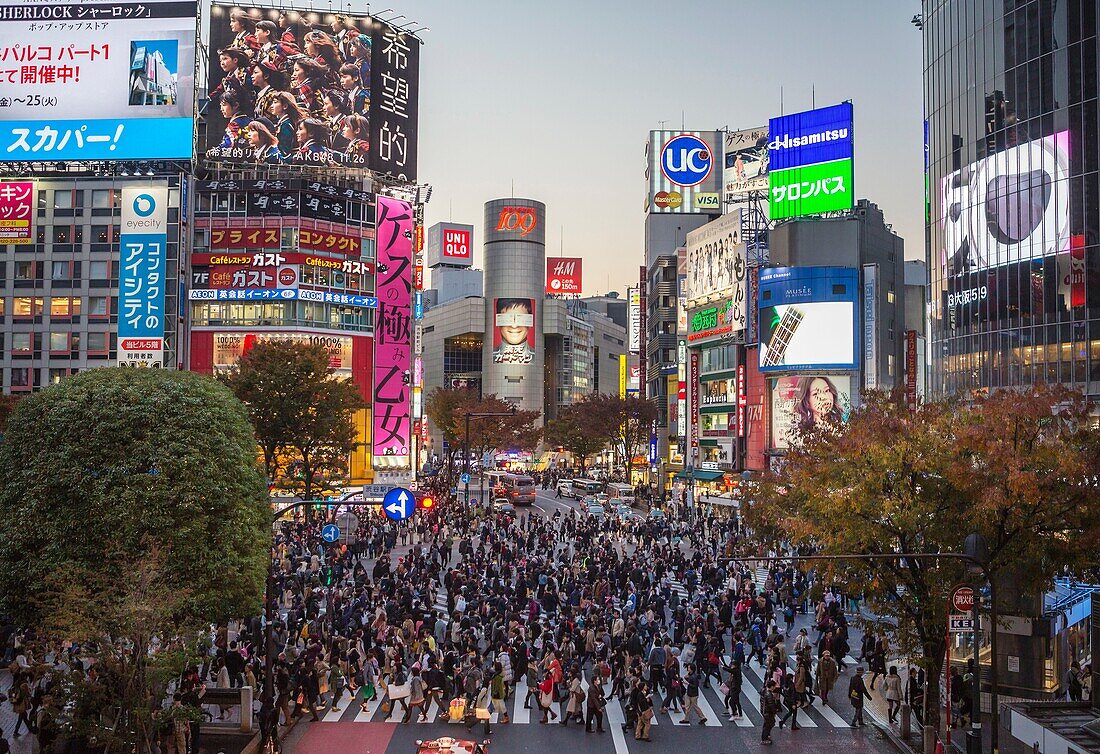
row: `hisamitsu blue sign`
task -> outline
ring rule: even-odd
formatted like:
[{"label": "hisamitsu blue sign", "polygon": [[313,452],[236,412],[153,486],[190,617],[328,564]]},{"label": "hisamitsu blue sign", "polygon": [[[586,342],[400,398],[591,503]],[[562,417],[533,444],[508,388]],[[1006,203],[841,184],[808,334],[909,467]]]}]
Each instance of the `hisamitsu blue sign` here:
[{"label": "hisamitsu blue sign", "polygon": [[853,158],[853,107],[851,102],[844,102],[837,105],[769,119],[769,170],[773,171]]}]

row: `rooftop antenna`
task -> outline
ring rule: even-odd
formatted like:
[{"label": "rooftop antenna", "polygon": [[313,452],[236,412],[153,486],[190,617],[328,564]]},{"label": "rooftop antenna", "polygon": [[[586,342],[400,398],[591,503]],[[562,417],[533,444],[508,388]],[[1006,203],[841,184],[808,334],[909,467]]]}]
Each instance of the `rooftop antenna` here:
[{"label": "rooftop antenna", "polygon": [[784,104],[784,91],[781,85],[780,98],[780,109],[781,115],[785,115]]},{"label": "rooftop antenna", "polygon": [[812,84],[811,91],[811,109],[816,109],[816,92],[814,84]]},{"label": "rooftop antenna", "polygon": [[452,198],[450,199],[449,200],[449,220],[453,222],[453,198]]},{"label": "rooftop antenna", "polygon": [[564,235],[564,224],[560,224],[559,251],[559,257],[563,257]]},{"label": "rooftop antenna", "polygon": [[685,112],[686,111],[682,110],[681,115],[681,131],[687,130],[686,129],[685,116]]}]

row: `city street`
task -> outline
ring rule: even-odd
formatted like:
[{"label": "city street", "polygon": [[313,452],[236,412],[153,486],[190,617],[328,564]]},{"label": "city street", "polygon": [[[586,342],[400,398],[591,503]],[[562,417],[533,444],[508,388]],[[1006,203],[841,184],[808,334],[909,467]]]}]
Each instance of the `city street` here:
[{"label": "city street", "polygon": [[[653,721],[652,742],[635,741],[632,731],[623,732],[624,711],[619,699],[609,695],[605,733],[585,733],[582,725],[539,724],[538,712],[523,706],[528,686],[521,679],[507,702],[511,723],[499,724],[495,711],[492,715],[491,751],[544,751],[563,746],[580,751],[613,751],[619,754],[631,752],[693,750],[731,752],[754,751],[762,748],[760,694],[765,671],[755,660],[747,664],[741,700],[745,715],[731,721],[723,711],[722,693],[715,687],[703,688],[698,703],[708,722],[683,724],[683,716],[677,712],[657,713]],[[287,739],[287,749],[295,754],[320,754],[331,751],[380,753],[414,752],[416,741],[447,736],[481,741],[485,738],[479,724],[467,733],[463,726],[446,722],[446,710],[433,703],[426,722],[401,724],[402,710],[397,704],[387,717],[380,710],[380,700],[375,700],[364,713],[356,704],[346,704],[341,710],[322,713],[321,723],[300,721]],[[818,699],[811,708],[799,710],[799,730],[773,730],[774,749],[810,752],[835,752],[839,746],[852,753],[894,751],[893,745],[879,729],[872,702],[865,710],[869,725],[861,730],[850,725],[853,711],[842,689],[857,662],[848,655],[846,675],[842,675],[828,706],[823,707]],[[555,497],[552,490],[540,490],[529,514],[548,518],[559,512],[566,516],[579,508],[576,500]],[[790,640],[805,626],[814,638],[810,617],[798,615]],[[446,611],[446,592],[440,588],[435,609]],[[683,585],[675,581],[672,588],[685,600],[688,593]],[[476,476],[471,484],[471,501],[479,494]],[[762,587],[767,570],[758,568],[758,587]],[[399,546],[392,554],[397,559],[409,550]],[[859,633],[853,629],[851,643],[858,647]],[[519,508],[520,515],[526,515],[527,509]],[[793,655],[789,664],[794,669]]]}]

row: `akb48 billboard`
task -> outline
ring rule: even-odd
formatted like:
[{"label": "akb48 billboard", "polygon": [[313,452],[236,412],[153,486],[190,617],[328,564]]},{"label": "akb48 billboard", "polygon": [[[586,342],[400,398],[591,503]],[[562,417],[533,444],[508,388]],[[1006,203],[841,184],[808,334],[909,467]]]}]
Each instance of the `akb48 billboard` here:
[{"label": "akb48 billboard", "polygon": [[191,159],[194,107],[195,31],[197,4],[186,0],[148,0],[102,4],[40,0],[19,5],[5,5],[0,13],[0,80],[3,84],[3,104],[0,108],[0,161],[175,159]]},{"label": "akb48 billboard", "polygon": [[415,180],[418,107],[419,40],[371,17],[215,4],[211,9],[208,124],[206,154],[209,159],[242,163],[332,165],[370,169],[406,180]]}]

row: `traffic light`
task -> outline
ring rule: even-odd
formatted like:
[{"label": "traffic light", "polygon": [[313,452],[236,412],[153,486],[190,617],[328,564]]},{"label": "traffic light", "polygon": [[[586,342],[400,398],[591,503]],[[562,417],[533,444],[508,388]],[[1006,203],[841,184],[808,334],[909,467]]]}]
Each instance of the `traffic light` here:
[{"label": "traffic light", "polygon": [[421,509],[429,510],[433,508],[435,503],[434,499],[430,495],[426,495],[421,498],[420,505]]},{"label": "traffic light", "polygon": [[333,567],[329,566],[326,566],[321,569],[320,580],[323,586],[332,586],[335,581],[335,571]]}]

